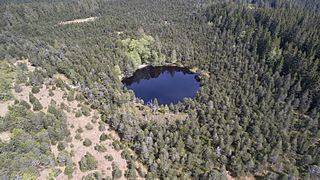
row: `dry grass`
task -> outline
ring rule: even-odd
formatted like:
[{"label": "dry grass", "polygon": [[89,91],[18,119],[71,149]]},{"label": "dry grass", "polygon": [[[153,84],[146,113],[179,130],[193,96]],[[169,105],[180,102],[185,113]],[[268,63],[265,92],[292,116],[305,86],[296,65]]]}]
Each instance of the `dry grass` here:
[{"label": "dry grass", "polygon": [[98,17],[90,17],[88,18],[78,19],[67,21],[61,22],[57,24],[61,25],[73,24],[77,23],[92,22],[96,20]]}]

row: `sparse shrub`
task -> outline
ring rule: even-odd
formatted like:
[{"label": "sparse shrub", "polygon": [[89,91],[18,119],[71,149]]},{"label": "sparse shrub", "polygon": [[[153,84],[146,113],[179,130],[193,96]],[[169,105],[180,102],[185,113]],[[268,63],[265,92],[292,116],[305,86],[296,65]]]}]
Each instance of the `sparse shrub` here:
[{"label": "sparse shrub", "polygon": [[70,143],[72,142],[72,137],[70,136],[66,138],[66,140],[69,144]]},{"label": "sparse shrub", "polygon": [[96,151],[101,152],[106,152],[107,150],[107,149],[104,145],[100,144],[97,144],[94,148]]},{"label": "sparse shrub", "polygon": [[75,92],[74,91],[70,91],[67,97],[67,100],[70,102],[74,101],[74,96]]},{"label": "sparse shrub", "polygon": [[81,110],[82,114],[88,117],[89,115],[90,117],[91,112],[90,114],[91,110],[88,106],[84,105],[82,105]]},{"label": "sparse shrub", "polygon": [[15,84],[14,89],[16,93],[21,93],[23,91],[22,87],[18,84]]},{"label": "sparse shrub", "polygon": [[77,101],[81,101],[80,102],[84,100],[86,98],[80,93],[76,94],[75,100],[76,99]]},{"label": "sparse shrub", "polygon": [[62,172],[63,171],[59,168],[54,168],[53,171],[53,176],[55,177],[59,176]]},{"label": "sparse shrub", "polygon": [[107,155],[103,157],[105,157],[105,159],[107,159],[109,161],[113,161],[113,159],[114,159],[112,155]]},{"label": "sparse shrub", "polygon": [[77,130],[78,133],[83,133],[83,128],[81,127],[80,126]]},{"label": "sparse shrub", "polygon": [[122,172],[119,168],[118,165],[116,165],[113,161],[112,166],[112,170],[113,168],[112,173],[112,178],[114,179],[118,179],[122,177]]},{"label": "sparse shrub", "polygon": [[65,85],[63,81],[63,79],[62,81],[59,77],[56,81],[56,87],[60,88],[62,91],[64,89]]},{"label": "sparse shrub", "polygon": [[54,96],[54,92],[50,89],[49,91],[49,95],[50,97]]},{"label": "sparse shrub", "polygon": [[15,99],[14,101],[14,105],[15,105],[19,104],[19,100]]},{"label": "sparse shrub", "polygon": [[91,173],[86,176],[83,176],[81,180],[98,180],[102,179],[106,180],[107,179],[103,178],[102,174],[99,172],[93,172],[95,173]]},{"label": "sparse shrub", "polygon": [[84,155],[79,162],[80,169],[83,173],[84,172],[96,169],[97,167],[97,163],[98,163],[96,159],[95,159],[93,155],[88,152],[87,151],[86,155]]},{"label": "sparse shrub", "polygon": [[117,151],[121,150],[121,148],[118,141],[114,141],[113,143],[112,141],[112,144],[115,150]]},{"label": "sparse shrub", "polygon": [[107,136],[105,133],[102,133],[100,137],[100,141],[103,141],[107,140],[108,137]]},{"label": "sparse shrub", "polygon": [[66,147],[66,143],[62,142],[59,142],[57,147],[59,151],[63,151]]},{"label": "sparse shrub", "polygon": [[106,130],[105,124],[104,123],[100,123],[99,126],[99,131],[101,131],[101,132]]},{"label": "sparse shrub", "polygon": [[97,124],[97,119],[93,118],[92,118],[91,122],[95,124],[96,122]]},{"label": "sparse shrub", "polygon": [[93,128],[93,127],[91,123],[87,123],[85,127],[87,130],[92,130]]},{"label": "sparse shrub", "polygon": [[80,140],[82,140],[81,134],[77,133],[75,136],[75,139]]},{"label": "sparse shrub", "polygon": [[36,94],[40,92],[40,88],[37,86],[33,86],[31,92],[34,94]]},{"label": "sparse shrub", "polygon": [[25,108],[29,110],[30,108],[31,110],[31,105],[27,102],[23,100],[21,100],[20,103],[20,105],[24,106]]},{"label": "sparse shrub", "polygon": [[77,118],[82,116],[82,114],[81,110],[78,110],[75,115],[76,118],[77,116]]},{"label": "sparse shrub", "polygon": [[73,170],[73,166],[72,165],[68,165],[65,167],[64,174],[68,176],[69,179],[72,178]]},{"label": "sparse shrub", "polygon": [[33,94],[29,93],[29,100],[32,105],[33,105],[33,109],[34,111],[38,111],[42,109],[43,109],[43,107],[40,102]]},{"label": "sparse shrub", "polygon": [[83,142],[83,145],[87,147],[92,145],[92,141],[90,139],[86,138],[85,139]]}]

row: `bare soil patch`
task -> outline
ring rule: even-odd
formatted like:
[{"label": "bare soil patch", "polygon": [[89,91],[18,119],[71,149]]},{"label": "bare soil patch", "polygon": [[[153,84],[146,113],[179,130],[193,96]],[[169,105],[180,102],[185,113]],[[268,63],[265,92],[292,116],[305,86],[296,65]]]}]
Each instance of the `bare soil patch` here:
[{"label": "bare soil patch", "polygon": [[11,137],[11,133],[8,131],[0,133],[0,141],[2,141],[6,142],[10,141]]},{"label": "bare soil patch", "polygon": [[67,21],[61,22],[57,24],[61,25],[73,24],[77,23],[92,22],[96,20],[98,17],[90,17],[88,18],[78,19]]}]

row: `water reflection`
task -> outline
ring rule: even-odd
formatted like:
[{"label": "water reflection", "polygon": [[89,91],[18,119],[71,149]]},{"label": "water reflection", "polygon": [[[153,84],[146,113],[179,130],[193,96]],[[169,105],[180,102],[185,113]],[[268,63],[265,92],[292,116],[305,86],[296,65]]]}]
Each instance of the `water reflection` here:
[{"label": "water reflection", "polygon": [[172,103],[174,104],[182,100],[186,97],[194,97],[199,88],[199,80],[197,75],[193,73],[189,70],[185,68],[176,67],[168,66],[161,66],[157,67],[149,66],[142,69],[137,70],[132,76],[127,78],[122,81],[127,88],[133,90],[136,96],[144,100],[146,104],[152,101],[156,98],[160,104],[168,104]]}]

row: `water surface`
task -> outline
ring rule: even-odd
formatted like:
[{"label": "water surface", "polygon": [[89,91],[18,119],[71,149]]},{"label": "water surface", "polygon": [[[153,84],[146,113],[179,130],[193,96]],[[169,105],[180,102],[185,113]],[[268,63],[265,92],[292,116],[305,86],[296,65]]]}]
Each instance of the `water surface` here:
[{"label": "water surface", "polygon": [[159,104],[168,104],[172,103],[175,104],[185,98],[190,98],[194,97],[200,86],[199,79],[197,75],[193,73],[189,70],[185,68],[176,67],[168,66],[160,66],[156,67],[150,66],[138,70],[134,73],[132,77],[126,78],[122,81],[127,88],[134,91],[135,95],[141,99],[143,99],[145,104],[153,102],[155,98],[157,99]]}]

